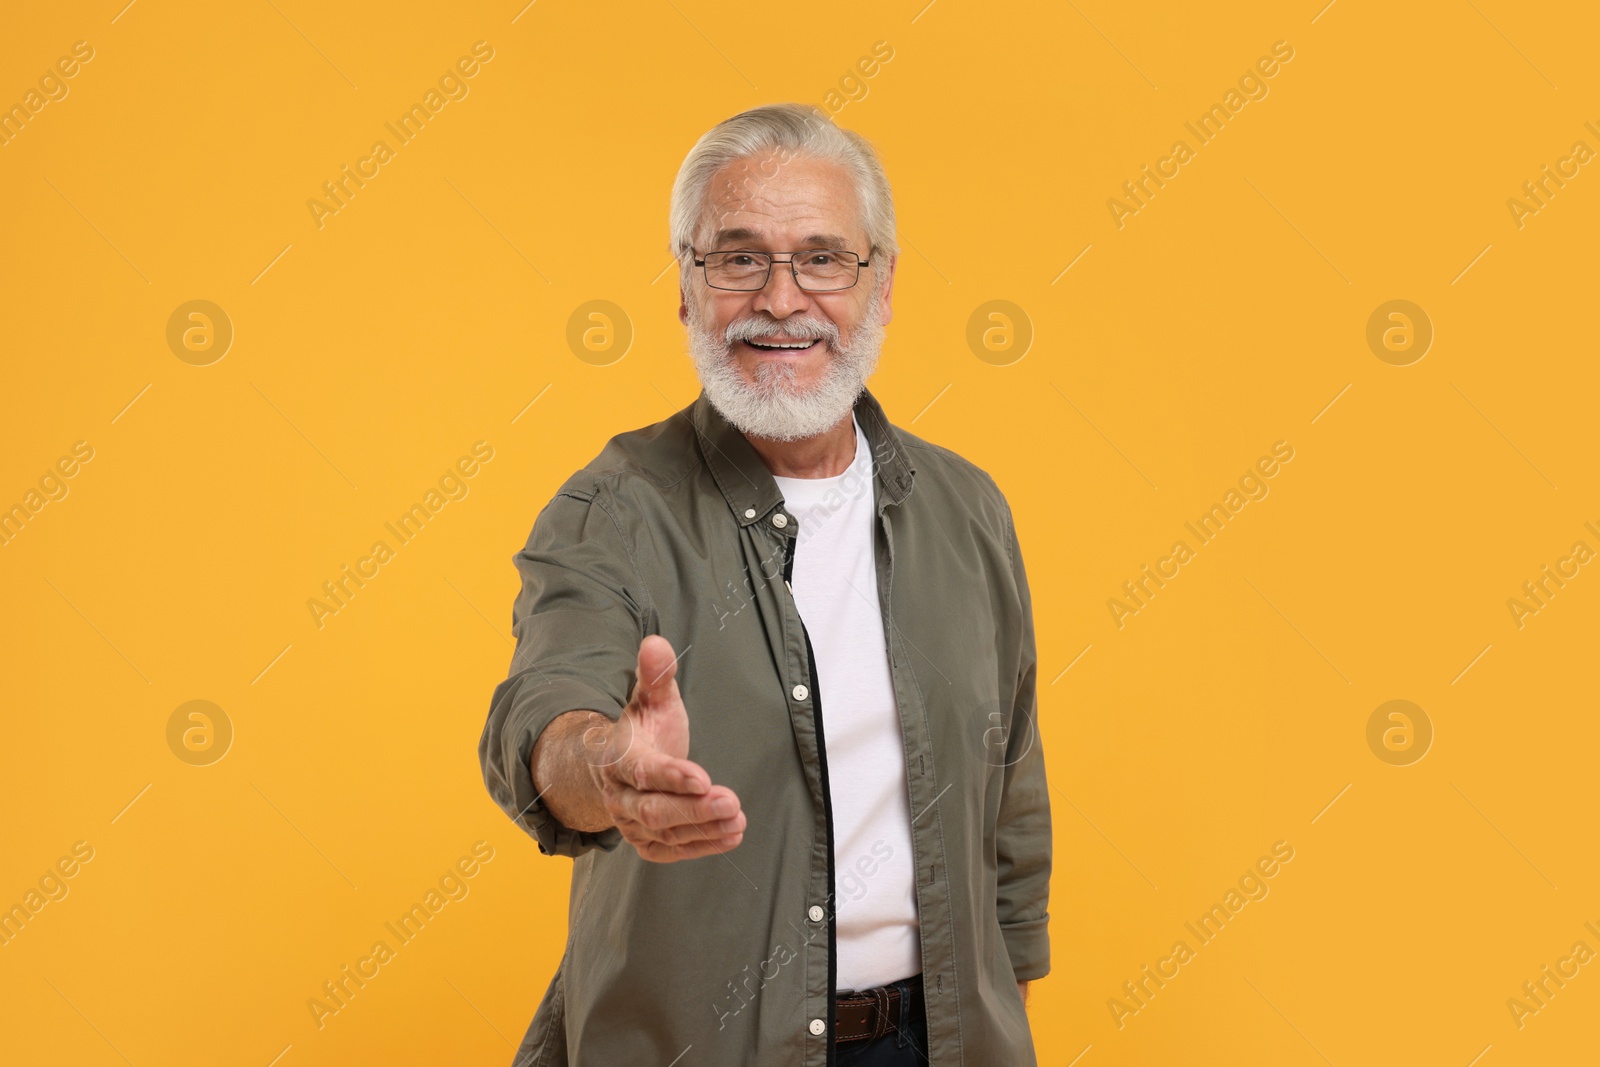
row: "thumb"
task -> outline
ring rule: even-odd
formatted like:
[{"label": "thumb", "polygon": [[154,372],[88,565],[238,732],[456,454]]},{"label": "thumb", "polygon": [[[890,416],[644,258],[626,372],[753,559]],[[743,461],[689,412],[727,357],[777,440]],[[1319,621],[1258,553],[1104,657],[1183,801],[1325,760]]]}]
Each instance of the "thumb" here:
[{"label": "thumb", "polygon": [[633,703],[642,708],[658,708],[678,695],[675,680],[677,657],[669,641],[661,635],[654,634],[644,637],[639,649]]}]

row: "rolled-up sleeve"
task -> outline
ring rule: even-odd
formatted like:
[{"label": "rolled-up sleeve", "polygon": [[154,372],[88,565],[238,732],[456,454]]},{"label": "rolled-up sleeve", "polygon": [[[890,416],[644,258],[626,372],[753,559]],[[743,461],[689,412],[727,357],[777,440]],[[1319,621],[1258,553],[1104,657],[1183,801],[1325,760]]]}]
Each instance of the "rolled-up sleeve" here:
[{"label": "rolled-up sleeve", "polygon": [[533,749],[542,729],[564,712],[587,709],[618,718],[630,692],[640,643],[653,610],[614,510],[597,494],[563,489],[539,513],[525,547],[512,558],[523,582],[513,608],[513,630],[517,642],[507,678],[495,688],[479,750],[485,784],[494,801],[525,831],[535,838],[542,853],[576,856],[595,848],[614,849],[622,838],[615,827],[597,833],[574,830],[555,819],[537,794],[529,767]]},{"label": "rolled-up sleeve", "polygon": [[1008,744],[1006,776],[997,829],[997,907],[1000,926],[1017,981],[1039,979],[1051,970],[1047,907],[1052,860],[1050,803],[1037,712],[1037,665],[1031,595],[1009,505],[1005,511],[1010,559],[1020,600],[1022,641]]}]

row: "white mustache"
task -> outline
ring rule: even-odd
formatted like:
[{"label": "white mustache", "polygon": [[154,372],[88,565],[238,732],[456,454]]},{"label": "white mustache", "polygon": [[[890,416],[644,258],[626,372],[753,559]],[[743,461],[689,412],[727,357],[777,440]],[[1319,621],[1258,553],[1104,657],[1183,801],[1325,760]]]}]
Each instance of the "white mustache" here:
[{"label": "white mustache", "polygon": [[833,347],[837,347],[838,335],[837,328],[818,322],[803,321],[798,323],[788,320],[783,322],[766,324],[755,320],[745,320],[730,325],[725,332],[725,340],[728,345],[741,341],[749,341],[761,336],[780,336],[795,340],[825,340]]}]

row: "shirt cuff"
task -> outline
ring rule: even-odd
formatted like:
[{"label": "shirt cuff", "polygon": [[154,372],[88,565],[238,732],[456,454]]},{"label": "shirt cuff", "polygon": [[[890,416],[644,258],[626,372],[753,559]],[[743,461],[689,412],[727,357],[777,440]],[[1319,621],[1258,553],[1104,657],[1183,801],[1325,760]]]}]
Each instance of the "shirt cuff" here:
[{"label": "shirt cuff", "polygon": [[1048,915],[1042,918],[1002,926],[1002,934],[1017,981],[1030,981],[1046,976],[1050,969],[1050,945],[1048,935]]},{"label": "shirt cuff", "polygon": [[571,710],[593,710],[617,721],[623,708],[611,697],[587,684],[571,679],[558,679],[534,686],[518,694],[518,706],[512,710],[500,739],[502,764],[509,797],[495,797],[515,822],[535,839],[542,854],[575,857],[593,849],[612,850],[623,840],[616,826],[600,831],[579,831],[564,825],[545,805],[534,784],[530,764],[535,743],[542,732],[554,719]]}]

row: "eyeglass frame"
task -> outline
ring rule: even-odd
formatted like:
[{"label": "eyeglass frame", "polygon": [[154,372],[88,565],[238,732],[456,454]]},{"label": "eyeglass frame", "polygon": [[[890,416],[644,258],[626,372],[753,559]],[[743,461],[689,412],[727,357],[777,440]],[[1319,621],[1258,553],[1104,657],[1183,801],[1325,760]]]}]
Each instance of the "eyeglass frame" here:
[{"label": "eyeglass frame", "polygon": [[[705,255],[742,253],[765,256],[768,260],[765,277],[761,285],[753,289],[727,289],[710,283],[705,258],[693,258],[693,265],[702,267],[702,277],[709,288],[730,292],[761,292],[771,282],[771,268],[780,263],[787,263],[791,268],[791,274],[799,291],[810,293],[832,293],[845,292],[859,284],[861,268],[871,267],[871,256],[877,247],[874,243],[869,249],[868,258],[858,257],[853,251],[846,249],[807,248],[787,253],[788,259],[775,258],[782,253],[772,253],[751,249],[733,249],[708,251]],[[794,265],[794,256],[808,252],[846,253],[857,258],[855,278],[850,285],[836,289],[818,290],[807,290],[800,283],[800,277]],[[692,254],[696,251],[691,244],[689,250]]]}]

